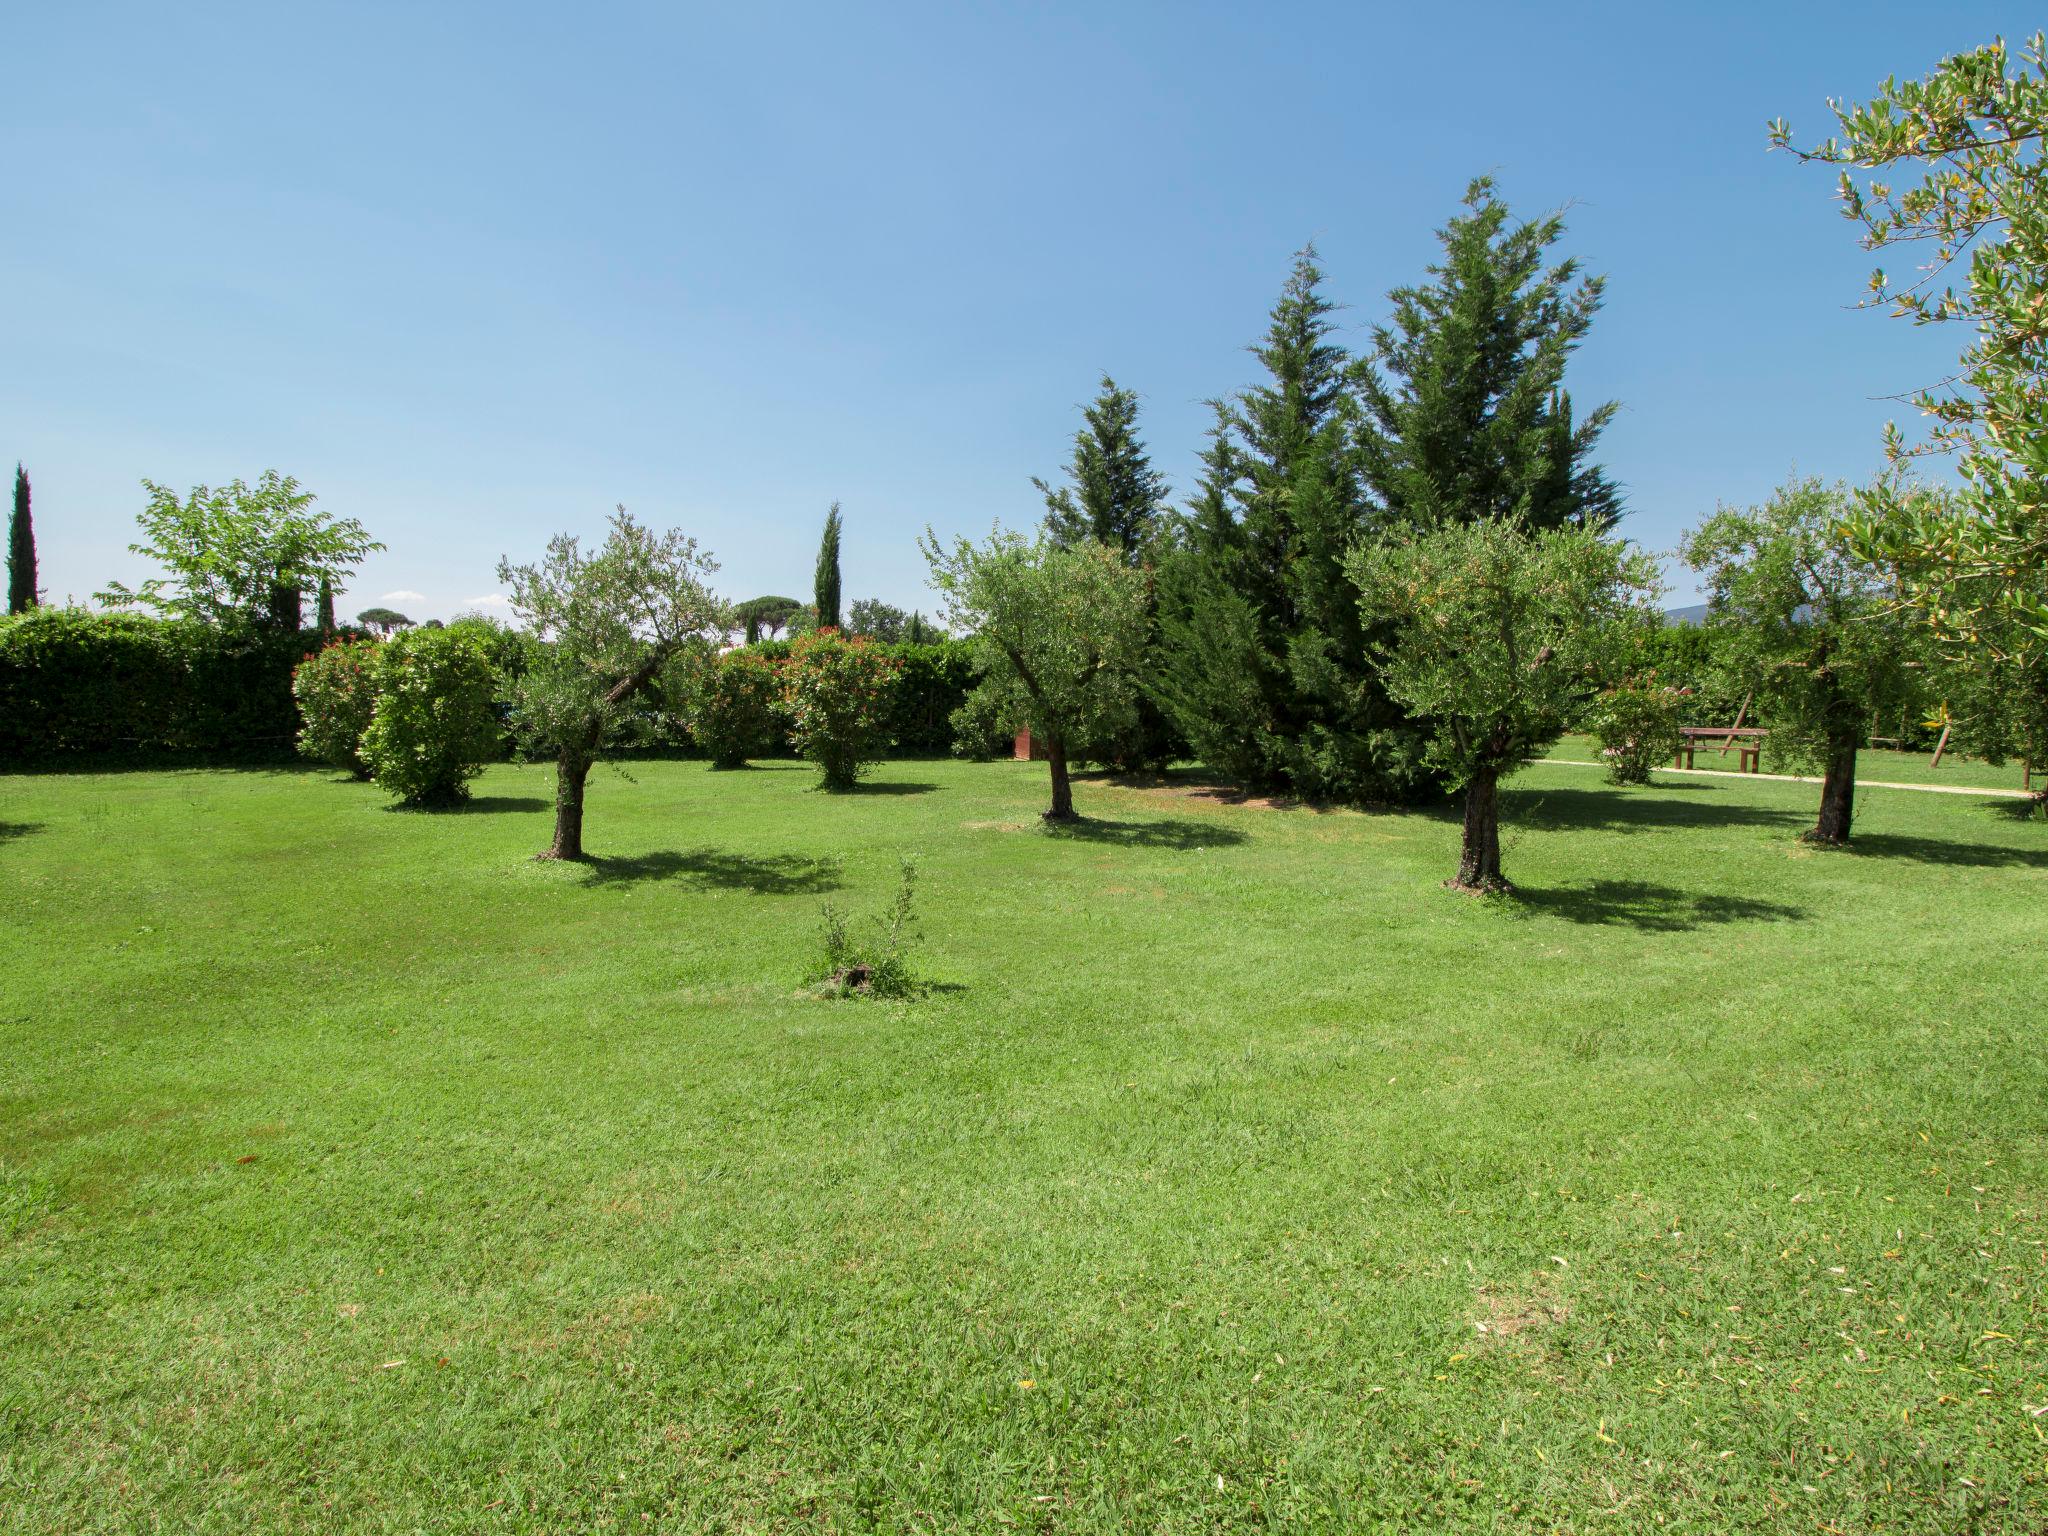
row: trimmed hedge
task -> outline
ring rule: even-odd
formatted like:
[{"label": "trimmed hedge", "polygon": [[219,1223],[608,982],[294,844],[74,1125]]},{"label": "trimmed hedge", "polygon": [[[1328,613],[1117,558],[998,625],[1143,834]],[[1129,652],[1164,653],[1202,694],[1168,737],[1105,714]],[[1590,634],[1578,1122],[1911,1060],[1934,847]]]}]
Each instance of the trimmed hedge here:
[{"label": "trimmed hedge", "polygon": [[203,624],[66,608],[41,608],[0,620],[0,759],[21,764],[83,758],[149,761],[168,759],[273,759],[291,756],[300,721],[292,691],[293,671],[332,637],[315,630],[217,629]]},{"label": "trimmed hedge", "polygon": [[[334,631],[221,630],[196,622],[69,608],[42,608],[0,619],[0,762],[25,765],[96,760],[127,762],[290,759],[302,721],[293,695],[292,676],[300,663],[333,641],[372,638],[356,627]],[[887,705],[885,750],[894,757],[946,756],[955,750],[952,716],[975,685],[970,647],[961,641],[877,646],[899,663],[899,677]],[[494,624],[492,661],[502,675],[519,671],[532,641]],[[688,749],[679,721],[650,720],[647,748],[660,755]],[[773,663],[788,658],[789,641],[768,641],[746,648],[748,654]],[[771,751],[790,753],[786,732],[778,727]]]}]

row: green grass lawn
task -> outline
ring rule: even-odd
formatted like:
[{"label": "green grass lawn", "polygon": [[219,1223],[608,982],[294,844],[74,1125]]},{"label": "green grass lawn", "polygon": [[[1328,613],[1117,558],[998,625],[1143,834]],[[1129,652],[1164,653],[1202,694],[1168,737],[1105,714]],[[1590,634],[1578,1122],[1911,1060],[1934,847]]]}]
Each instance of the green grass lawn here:
[{"label": "green grass lawn", "polygon": [[[1083,782],[1079,835],[1042,831],[1043,765],[892,763],[866,793],[828,798],[793,764],[722,775],[676,762],[593,776],[587,869],[531,862],[550,830],[544,770],[494,768],[467,812],[421,816],[318,773],[202,772],[0,779],[0,1529],[20,1531],[2037,1531],[2048,1518],[2048,828],[2011,803],[1877,790],[1860,795],[1857,851],[1808,850],[1812,786],[1699,778],[1616,792],[1590,773],[1530,769],[1508,791],[1510,902],[1452,896],[1454,818],[1233,806],[1201,794]],[[907,853],[921,859],[930,994],[910,1004],[804,995],[821,901],[878,912]]]},{"label": "green grass lawn", "polygon": [[[2022,765],[2015,761],[1996,766],[1956,753],[1945,753],[1939,767],[1932,765],[1932,752],[1909,752],[1866,748],[1858,753],[1857,779],[1903,784],[2022,790],[2024,782]],[[1589,736],[1569,735],[1557,742],[1546,755],[1558,761],[1600,762],[1599,744]],[[1724,754],[1712,747],[1701,747],[1695,754],[1695,768],[1738,771],[1740,755],[1732,748]],[[1817,777],[1817,770],[1809,768],[1797,770]],[[2037,774],[2034,787],[2040,788],[2043,781]],[[1766,771],[1787,771],[1767,765]]]}]

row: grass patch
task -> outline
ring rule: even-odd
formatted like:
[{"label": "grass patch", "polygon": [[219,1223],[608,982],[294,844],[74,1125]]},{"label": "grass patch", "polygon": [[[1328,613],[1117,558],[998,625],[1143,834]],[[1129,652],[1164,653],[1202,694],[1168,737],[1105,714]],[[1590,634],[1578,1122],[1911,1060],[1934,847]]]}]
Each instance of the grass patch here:
[{"label": "grass patch", "polygon": [[[534,863],[550,832],[544,770],[493,768],[462,815],[392,816],[377,791],[305,772],[174,772],[0,778],[0,1529],[371,1532],[427,1530],[2030,1530],[2047,1519],[2048,1059],[2041,1049],[2048,854],[2042,827],[1967,798],[1866,791],[1851,851],[1806,849],[1812,786],[1695,778],[1628,792],[1531,770],[1505,791],[1517,901],[1464,901],[1437,888],[1457,858],[1453,815],[1275,808],[1158,787],[1079,783],[1080,829],[1042,831],[1043,765],[888,764],[868,794],[822,797],[798,764],[733,775],[653,762],[592,792],[588,867]],[[929,993],[836,1007],[809,996],[821,902],[882,910],[914,854]]]}]

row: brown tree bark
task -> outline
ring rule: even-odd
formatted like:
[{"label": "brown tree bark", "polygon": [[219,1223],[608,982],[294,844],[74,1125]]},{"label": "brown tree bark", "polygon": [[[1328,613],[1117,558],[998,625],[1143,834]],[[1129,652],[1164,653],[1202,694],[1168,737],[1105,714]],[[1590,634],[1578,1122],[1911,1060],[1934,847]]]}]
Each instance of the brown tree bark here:
[{"label": "brown tree bark", "polygon": [[1042,818],[1048,822],[1063,823],[1078,820],[1073,804],[1066,745],[1063,736],[1049,735],[1045,742],[1050,770],[1052,798],[1050,808]]},{"label": "brown tree bark", "polygon": [[556,823],[553,843],[539,858],[556,860],[581,861],[584,857],[582,838],[585,787],[592,760],[586,753],[564,750],[557,759]]},{"label": "brown tree bark", "polygon": [[1856,736],[1839,734],[1831,740],[1822,789],[1819,815],[1815,826],[1803,836],[1805,841],[1840,846],[1850,841],[1858,745]]},{"label": "brown tree bark", "polygon": [[1476,893],[1498,892],[1513,889],[1501,873],[1499,838],[1498,770],[1488,769],[1475,773],[1465,792],[1461,861],[1457,877],[1446,884],[1452,889]]}]

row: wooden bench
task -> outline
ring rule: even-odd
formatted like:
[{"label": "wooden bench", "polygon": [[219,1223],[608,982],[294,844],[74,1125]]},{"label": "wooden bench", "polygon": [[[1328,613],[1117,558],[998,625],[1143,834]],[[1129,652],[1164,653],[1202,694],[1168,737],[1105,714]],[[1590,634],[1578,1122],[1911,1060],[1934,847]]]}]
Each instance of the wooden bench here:
[{"label": "wooden bench", "polygon": [[1768,732],[1760,728],[1682,727],[1680,731],[1681,740],[1674,757],[1674,768],[1693,769],[1695,749],[1735,746],[1738,752],[1738,771],[1748,773],[1760,772],[1761,743]]}]

